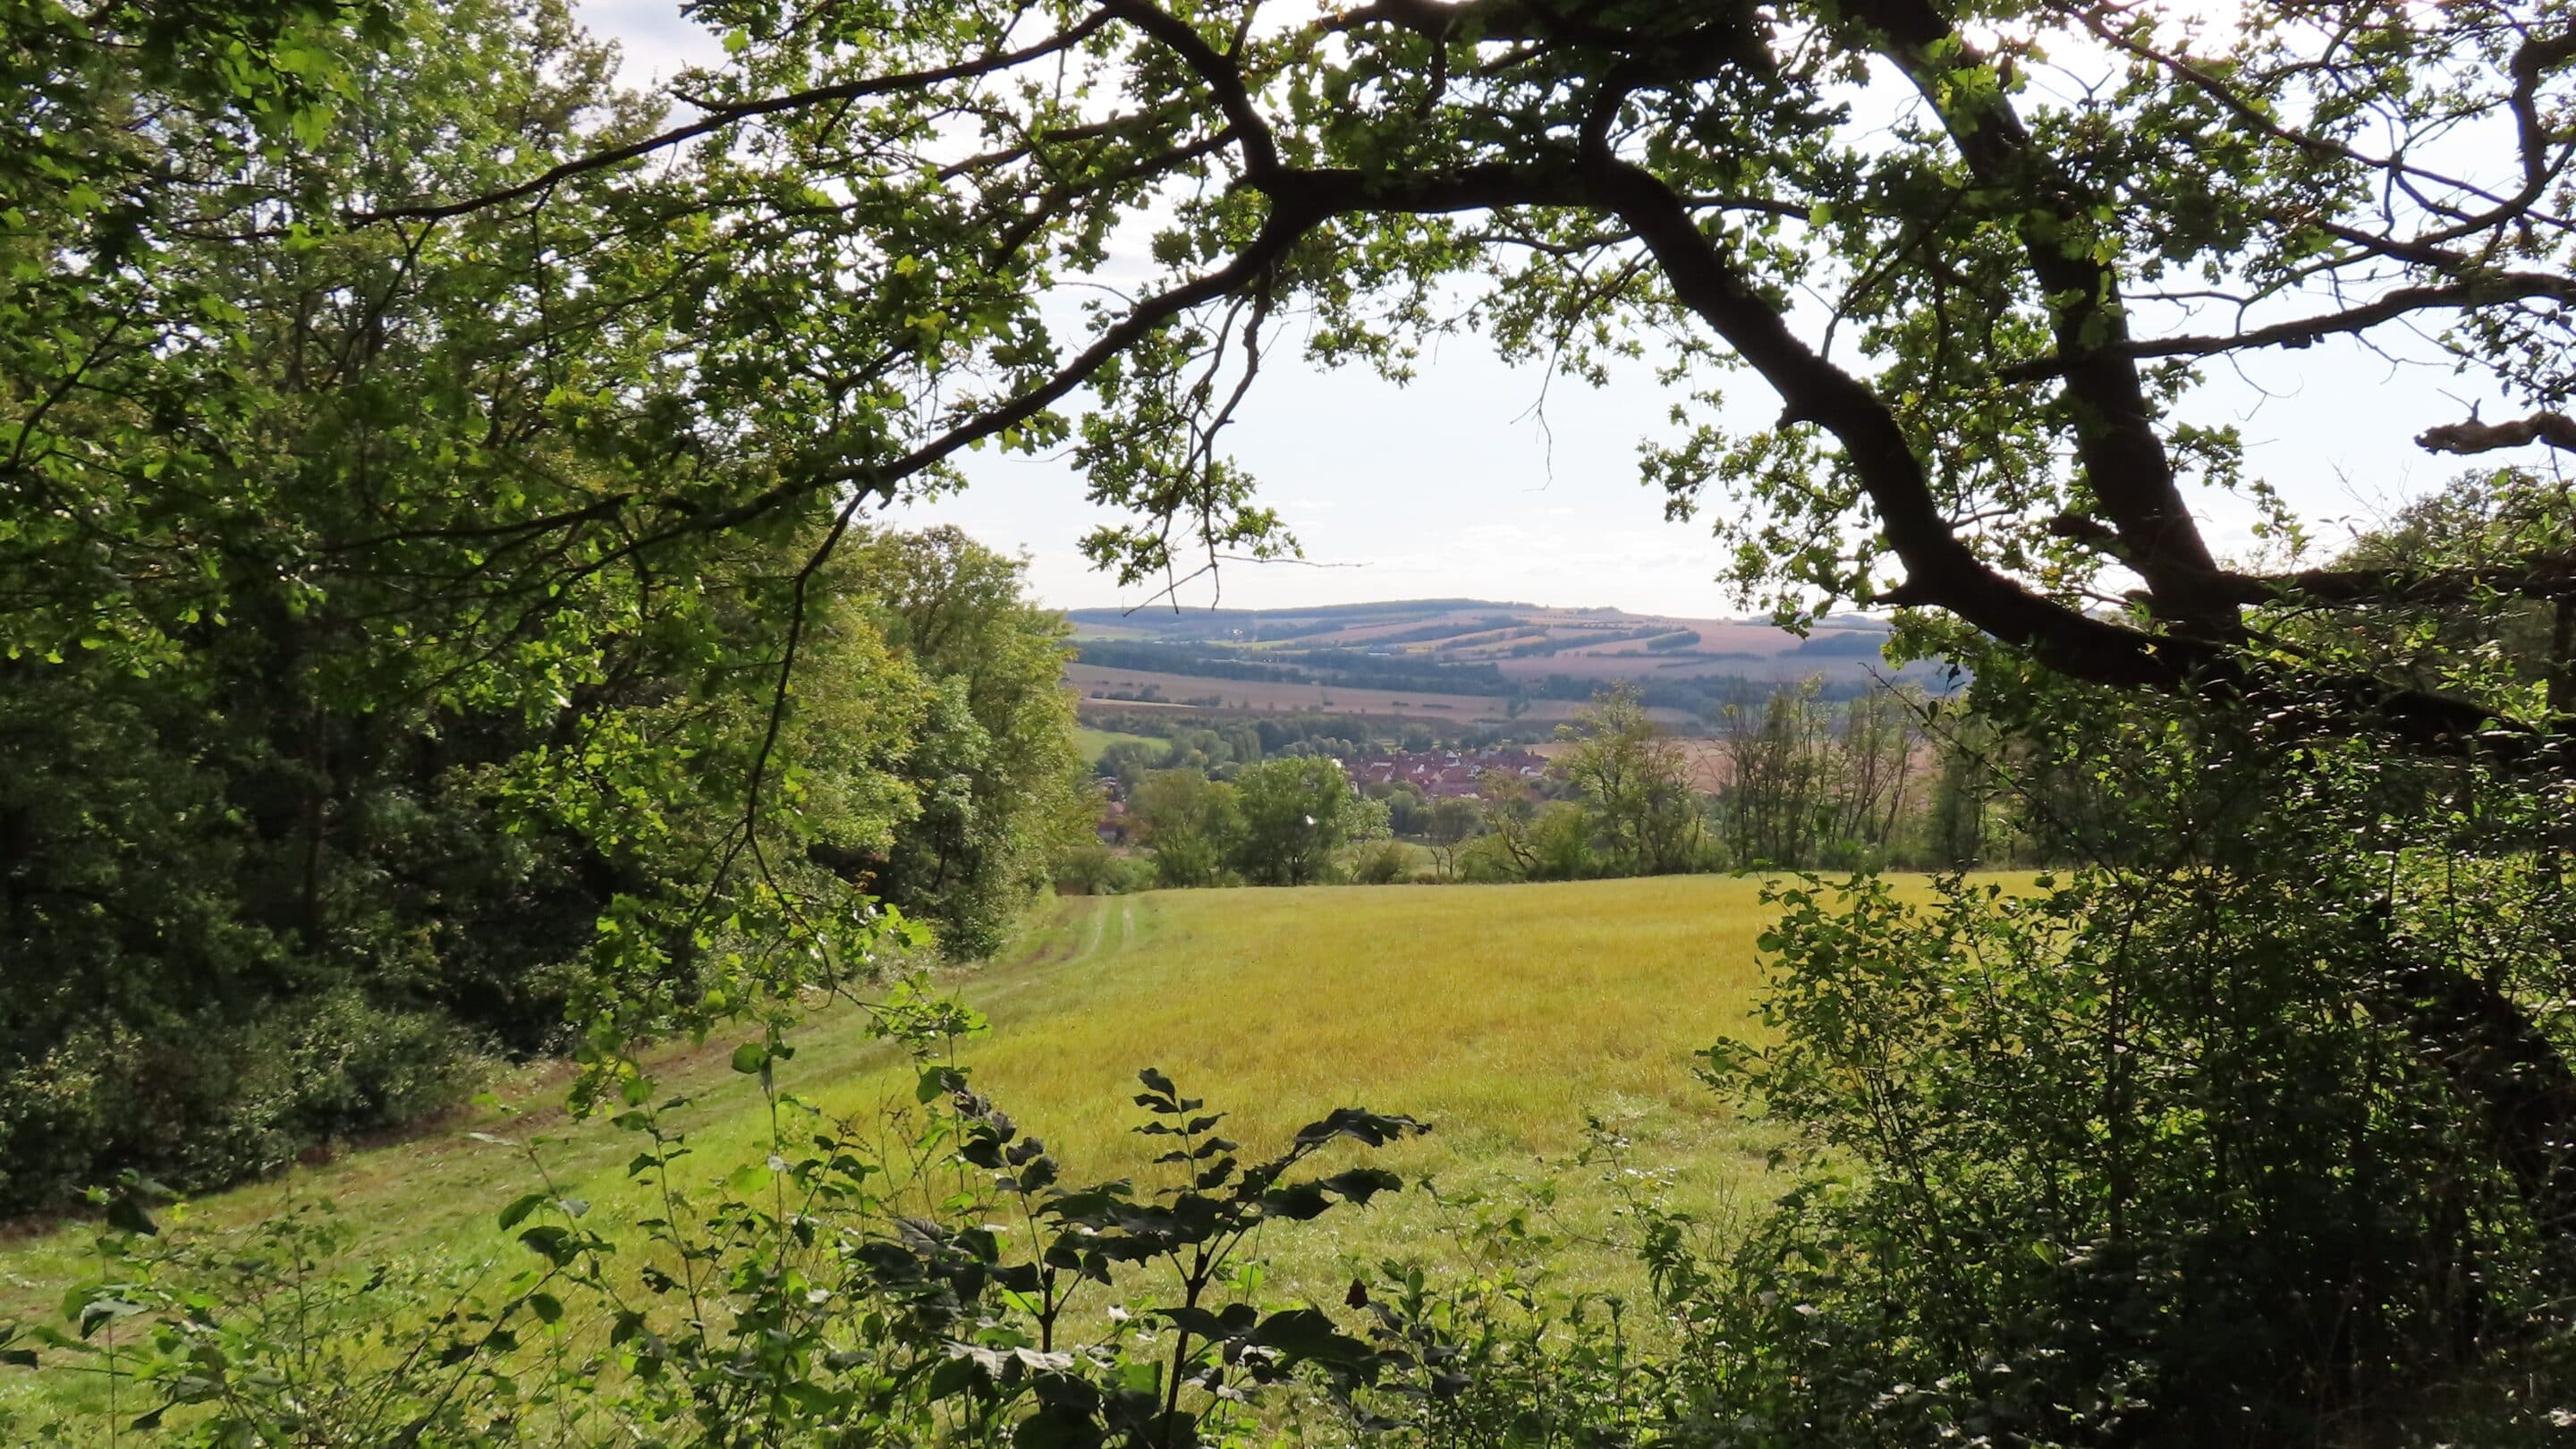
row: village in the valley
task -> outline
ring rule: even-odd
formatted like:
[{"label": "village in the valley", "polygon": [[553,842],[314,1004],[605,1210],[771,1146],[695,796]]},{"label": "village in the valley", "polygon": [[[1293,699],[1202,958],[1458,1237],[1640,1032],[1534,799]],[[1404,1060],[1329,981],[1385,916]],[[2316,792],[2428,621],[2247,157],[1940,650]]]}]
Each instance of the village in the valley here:
[{"label": "village in the valley", "polygon": [[1479,795],[1486,775],[1500,773],[1517,779],[1536,780],[1547,771],[1547,759],[1523,747],[1504,746],[1473,750],[1392,751],[1343,760],[1344,771],[1356,789],[1377,785],[1412,784],[1430,799]]}]

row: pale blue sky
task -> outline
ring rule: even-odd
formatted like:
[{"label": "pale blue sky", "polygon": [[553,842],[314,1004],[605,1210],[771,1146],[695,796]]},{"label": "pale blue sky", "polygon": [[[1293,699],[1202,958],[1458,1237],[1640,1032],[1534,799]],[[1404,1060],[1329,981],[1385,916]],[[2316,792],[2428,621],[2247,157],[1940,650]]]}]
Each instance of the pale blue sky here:
[{"label": "pale blue sky", "polygon": [[[1275,353],[1231,437],[1231,448],[1300,537],[1313,566],[1228,564],[1221,580],[1226,605],[1265,607],[1461,595],[1709,618],[1742,613],[1714,579],[1716,552],[1703,526],[1663,522],[1660,495],[1638,482],[1637,440],[1663,431],[1670,398],[1639,368],[1602,390],[1505,367],[1472,339],[1451,340],[1403,391],[1362,372],[1328,373]],[[2220,365],[2191,416],[2204,424],[2237,423],[2248,441],[2248,473],[2270,479],[2328,544],[2456,472],[2452,461],[2423,454],[2410,440],[2425,427],[2465,416],[2468,389],[2438,366],[2397,366],[2346,343],[2247,356],[2236,370]],[[993,546],[1027,552],[1037,593],[1061,608],[1140,603],[1151,590],[1121,591],[1082,560],[1075,543],[1104,516],[1083,501],[1081,480],[1061,464],[975,455],[965,492],[894,514],[894,522],[952,521]],[[585,23],[622,44],[628,81],[639,85],[722,54],[709,36],[679,16],[675,0],[577,0]],[[2212,494],[2197,501],[2214,545],[2229,555],[2251,549],[2250,511],[2234,499]],[[1769,419],[1777,404],[1755,378],[1731,378],[1730,397],[1748,424]],[[1210,601],[1204,581],[1180,594],[1188,604]],[[2214,330],[2232,319],[2214,315],[2179,330]],[[1547,428],[1531,415],[1544,390]]]}]

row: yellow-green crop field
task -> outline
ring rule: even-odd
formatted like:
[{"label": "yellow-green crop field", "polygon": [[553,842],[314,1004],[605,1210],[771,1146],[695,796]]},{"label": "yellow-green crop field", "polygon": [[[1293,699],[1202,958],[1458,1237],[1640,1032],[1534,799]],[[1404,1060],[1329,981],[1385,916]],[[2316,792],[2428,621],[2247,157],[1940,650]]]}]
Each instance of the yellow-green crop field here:
[{"label": "yellow-green crop field", "polygon": [[[1445,1196],[1482,1191],[1494,1202],[1558,1170],[1565,1190],[1531,1225],[1560,1237],[1570,1279],[1621,1287],[1622,1258],[1586,1242],[1610,1222],[1602,1166],[1572,1167],[1594,1115],[1630,1141],[1623,1170],[1669,1174],[1671,1197],[1721,1219],[1762,1200],[1765,1142],[1690,1072],[1691,1054],[1725,1033],[1745,1033],[1760,971],[1754,941],[1766,917],[1757,882],[1724,877],[1485,887],[1340,887],[1172,892],[1055,902],[1012,957],[950,982],[992,1025],[957,1051],[978,1086],[1056,1150],[1070,1181],[1149,1175],[1154,1140],[1133,1135],[1135,1071],[1156,1066],[1230,1117],[1225,1131],[1257,1155],[1337,1104],[1415,1115],[1436,1130],[1379,1156],[1411,1185],[1367,1208],[1277,1230],[1262,1246],[1275,1291],[1294,1297],[1337,1292],[1355,1268],[1396,1256],[1452,1257],[1474,1208],[1439,1205],[1416,1181],[1428,1175]],[[366,1235],[366,1254],[514,1262],[524,1252],[494,1226],[495,1211],[535,1183],[531,1147],[562,1190],[584,1195],[607,1222],[641,1214],[643,1193],[623,1178],[632,1136],[556,1113],[563,1077],[531,1074],[503,1095],[523,1106],[517,1115],[488,1113],[187,1206],[167,1216],[196,1231],[224,1231],[325,1196]],[[912,1092],[912,1066],[846,1012],[809,1021],[781,1083],[833,1112],[862,1112]],[[695,1162],[710,1178],[765,1152],[766,1115],[752,1081],[728,1070],[729,1038],[659,1059],[659,1085],[689,1094]],[[0,1244],[0,1320],[44,1315],[83,1269],[91,1231],[77,1225]]]}]

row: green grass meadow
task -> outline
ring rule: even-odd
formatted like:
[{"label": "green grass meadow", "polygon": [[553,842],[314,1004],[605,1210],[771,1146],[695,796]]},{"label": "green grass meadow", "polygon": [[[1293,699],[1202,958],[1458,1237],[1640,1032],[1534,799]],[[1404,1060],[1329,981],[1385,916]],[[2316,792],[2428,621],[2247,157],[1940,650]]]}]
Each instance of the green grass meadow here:
[{"label": "green grass meadow", "polygon": [[[1767,917],[1755,881],[1703,876],[1495,887],[1337,887],[1166,892],[1054,902],[1012,956],[949,982],[991,1025],[956,1053],[978,1086],[1056,1150],[1069,1180],[1151,1176],[1154,1140],[1133,1135],[1135,1071],[1152,1065],[1230,1117],[1225,1131],[1255,1154],[1282,1145],[1297,1126],[1343,1104],[1418,1116],[1436,1130],[1378,1156],[1414,1185],[1369,1207],[1278,1230],[1261,1247],[1279,1294],[1321,1298],[1387,1256],[1453,1260],[1472,1207],[1442,1207],[1415,1179],[1502,1203],[1557,1168],[1565,1187],[1532,1226],[1556,1237],[1569,1277],[1595,1289],[1628,1287],[1623,1257],[1592,1243],[1614,1208],[1599,1165],[1572,1167],[1593,1114],[1630,1141],[1622,1168],[1667,1176],[1671,1198],[1722,1220],[1762,1201],[1766,1143],[1690,1073],[1691,1054],[1725,1033],[1743,1033],[1760,974],[1754,941]],[[539,1181],[529,1154],[610,1223],[643,1215],[644,1192],[623,1173],[637,1140],[602,1123],[567,1121],[557,1108],[567,1079],[559,1072],[524,1075],[501,1094],[517,1113],[478,1112],[401,1142],[355,1152],[165,1214],[195,1230],[231,1230],[320,1197],[363,1232],[366,1254],[515,1265],[524,1252],[493,1224],[497,1209]],[[869,1113],[912,1094],[912,1065],[846,1012],[809,1021],[781,1085],[834,1113]],[[752,1080],[729,1071],[730,1038],[656,1059],[659,1085],[688,1094],[695,1168],[710,1179],[765,1152],[766,1111]],[[93,1229],[74,1224],[0,1243],[0,1320],[47,1315],[86,1265]]]},{"label": "green grass meadow", "polygon": [[1108,748],[1121,743],[1145,743],[1161,747],[1170,742],[1147,736],[1082,726],[1074,730],[1077,751],[1087,763],[1096,764]]}]

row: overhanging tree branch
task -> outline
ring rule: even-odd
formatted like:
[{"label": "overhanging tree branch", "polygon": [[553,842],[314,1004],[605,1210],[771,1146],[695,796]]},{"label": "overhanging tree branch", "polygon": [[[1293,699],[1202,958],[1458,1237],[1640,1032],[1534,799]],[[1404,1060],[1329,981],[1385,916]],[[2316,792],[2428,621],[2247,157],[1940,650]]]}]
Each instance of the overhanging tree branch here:
[{"label": "overhanging tree branch", "polygon": [[1905,584],[1875,602],[1937,605],[2079,677],[2126,686],[2175,687],[2195,649],[2178,645],[2163,649],[2150,637],[2032,594],[1979,560],[1943,519],[1922,466],[1893,414],[1868,386],[1809,349],[1699,230],[1681,197],[1645,169],[1615,158],[1603,133],[1587,135],[1583,178],[1592,195],[1642,237],[1683,304],[1707,323],[1784,398],[1786,419],[1820,425],[1837,437],[1880,517],[1882,532],[1909,572]]},{"label": "overhanging tree branch", "polygon": [[2097,225],[2050,157],[2043,155],[2001,88],[1944,90],[1947,77],[1987,66],[1940,13],[1920,0],[1863,0],[1854,12],[1886,35],[1885,50],[1939,113],[1960,156],[1981,185],[1998,190],[2051,316],[2078,459],[2095,502],[2117,528],[2158,609],[2205,637],[2224,640],[2237,631],[2234,609],[2202,584],[2217,568],[2181,493],[2133,359],[2119,277],[2089,247]]},{"label": "overhanging tree branch", "polygon": [[1278,174],[1281,163],[1276,141],[1270,126],[1253,101],[1240,68],[1214,48],[1186,22],[1144,0],[1103,0],[1101,14],[1128,21],[1179,56],[1208,88],[1242,145],[1248,179],[1258,182]]},{"label": "overhanging tree branch", "polygon": [[[2297,349],[2313,346],[2331,336],[2352,335],[2425,311],[2474,308],[2536,300],[2576,303],[2576,280],[2548,274],[2519,272],[2447,283],[2396,288],[2370,302],[2332,313],[2295,319],[2235,333],[2198,335],[2125,341],[2115,351],[2127,359],[2194,358],[2273,347]],[[2067,374],[2074,365],[2063,355],[2036,359],[1997,370],[1997,376],[2009,381],[2026,381]]]},{"label": "overhanging tree branch", "polygon": [[2416,438],[2418,445],[2432,452],[2465,455],[2472,455],[2542,442],[2557,450],[2576,452],[2576,420],[2560,413],[2541,411],[2520,419],[2490,425],[2474,419],[2430,428]]},{"label": "overhanging tree branch", "polygon": [[941,84],[995,74],[1075,48],[1112,18],[1105,9],[1061,32],[1027,46],[944,67],[871,77],[744,102],[697,101],[704,114],[698,120],[625,143],[579,156],[512,185],[443,202],[380,208],[349,213],[343,220],[354,227],[398,220],[436,220],[461,216],[541,194],[569,180],[614,167],[729,128],[744,121],[834,103],[926,90]]}]

